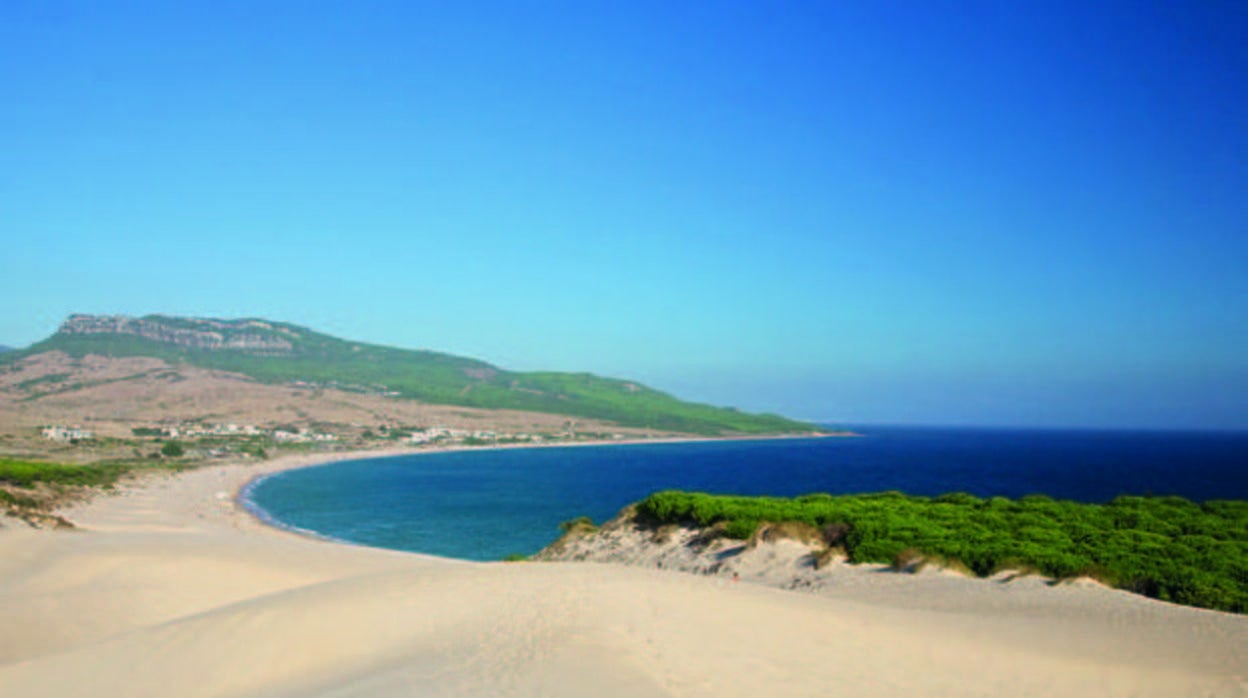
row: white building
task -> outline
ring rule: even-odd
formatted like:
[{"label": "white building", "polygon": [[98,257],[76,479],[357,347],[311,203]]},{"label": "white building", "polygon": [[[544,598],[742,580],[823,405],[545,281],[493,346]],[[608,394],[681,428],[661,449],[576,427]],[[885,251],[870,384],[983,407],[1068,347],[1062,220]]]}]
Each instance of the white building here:
[{"label": "white building", "polygon": [[84,440],[93,438],[93,432],[76,427],[51,426],[42,429],[42,435],[49,440],[61,442],[67,442],[75,440]]}]

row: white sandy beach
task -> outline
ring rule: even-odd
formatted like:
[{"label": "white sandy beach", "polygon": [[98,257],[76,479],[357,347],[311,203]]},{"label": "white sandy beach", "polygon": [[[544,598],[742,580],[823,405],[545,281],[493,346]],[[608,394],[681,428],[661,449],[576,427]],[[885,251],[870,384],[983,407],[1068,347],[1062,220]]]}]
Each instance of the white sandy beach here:
[{"label": "white sandy beach", "polygon": [[11,523],[0,534],[0,696],[907,696],[1248,696],[1248,618],[1173,606],[1093,586],[1050,587],[1035,581],[1006,584],[928,575],[856,574],[842,586],[819,596],[684,574],[589,563],[479,564],[317,541],[267,527],[240,510],[233,497],[246,481],[262,472],[310,463],[305,459],[246,466],[220,466],[149,480],[65,513],[82,530],[67,532],[30,530]]}]

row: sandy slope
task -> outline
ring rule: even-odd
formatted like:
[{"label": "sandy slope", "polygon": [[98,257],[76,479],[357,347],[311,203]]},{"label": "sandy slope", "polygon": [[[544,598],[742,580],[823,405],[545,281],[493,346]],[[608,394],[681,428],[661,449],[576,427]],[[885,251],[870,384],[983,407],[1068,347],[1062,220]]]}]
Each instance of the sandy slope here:
[{"label": "sandy slope", "polygon": [[942,696],[993,695],[1183,696],[1248,695],[1248,618],[1175,607],[1097,588],[1004,585],[939,577],[890,575],[846,585],[843,593],[804,594],[705,577],[609,565],[572,563],[476,564],[319,542],[265,528],[236,510],[230,494],[256,470],[224,466],[154,481],[68,513],[87,530],[70,534],[9,528],[0,531],[0,696],[381,696],[442,695],[641,696]]}]

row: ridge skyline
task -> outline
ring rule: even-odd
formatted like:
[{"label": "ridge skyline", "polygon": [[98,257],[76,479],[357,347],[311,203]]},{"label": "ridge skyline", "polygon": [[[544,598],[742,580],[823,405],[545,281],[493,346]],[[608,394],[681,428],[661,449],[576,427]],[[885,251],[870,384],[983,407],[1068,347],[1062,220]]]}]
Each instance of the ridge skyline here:
[{"label": "ridge skyline", "polygon": [[512,371],[484,361],[431,350],[413,350],[338,338],[303,326],[254,316],[236,319],[203,318],[150,314],[145,316],[70,314],[53,335],[3,358],[7,364],[50,351],[60,351],[77,358],[92,354],[115,358],[144,357],[241,374],[264,383],[302,383],[391,395],[433,404],[458,405],[477,408],[525,410],[610,421],[624,426],[709,435],[821,432],[821,427],[773,414],[750,414],[736,409],[687,402],[633,380],[604,377],[586,372]]}]

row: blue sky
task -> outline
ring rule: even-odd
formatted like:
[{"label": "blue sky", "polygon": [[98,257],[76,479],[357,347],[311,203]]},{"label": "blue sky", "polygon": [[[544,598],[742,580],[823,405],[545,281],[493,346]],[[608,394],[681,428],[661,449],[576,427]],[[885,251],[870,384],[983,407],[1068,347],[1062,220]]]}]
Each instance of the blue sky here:
[{"label": "blue sky", "polygon": [[5,3],[0,8],[0,343],[23,345],[49,335],[70,312],[270,317],[365,341],[467,354],[517,369],[584,370],[642,380],[685,397],[805,418],[851,422],[1117,427],[1248,428],[1248,13],[1236,2],[628,3]]}]

